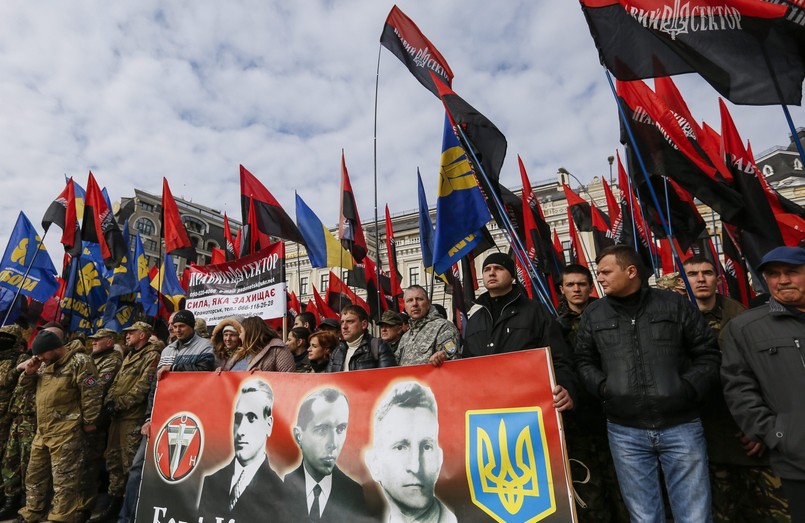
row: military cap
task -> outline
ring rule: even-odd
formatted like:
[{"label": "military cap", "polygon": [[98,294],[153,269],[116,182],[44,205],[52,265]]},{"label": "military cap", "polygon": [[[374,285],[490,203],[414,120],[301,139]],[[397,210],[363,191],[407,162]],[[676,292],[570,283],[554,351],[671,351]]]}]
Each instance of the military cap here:
[{"label": "military cap", "polygon": [[118,333],[111,329],[105,328],[101,328],[96,331],[93,335],[88,336],[89,339],[99,339],[107,337],[112,337],[112,338],[116,337]]},{"label": "military cap", "polygon": [[153,327],[147,323],[142,321],[138,321],[128,327],[123,329],[123,332],[128,332],[138,330],[143,332],[149,335],[153,332]]}]

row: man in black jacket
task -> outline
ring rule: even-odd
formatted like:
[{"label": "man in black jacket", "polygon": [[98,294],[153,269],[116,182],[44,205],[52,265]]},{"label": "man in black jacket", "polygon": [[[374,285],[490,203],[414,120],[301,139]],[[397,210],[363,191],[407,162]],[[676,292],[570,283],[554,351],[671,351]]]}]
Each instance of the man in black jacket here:
[{"label": "man in black jacket", "polygon": [[382,367],[391,367],[397,365],[394,355],[387,343],[378,338],[373,338],[368,331],[368,315],[364,309],[356,305],[347,305],[341,311],[341,332],[343,341],[336,347],[330,358],[326,372],[334,372],[370,369]]},{"label": "man in black jacket", "polygon": [[559,411],[572,410],[575,387],[575,380],[569,353],[559,326],[542,305],[529,299],[515,283],[515,269],[513,259],[502,253],[493,253],[486,258],[483,264],[483,279],[486,292],[479,296],[477,302],[479,306],[468,318],[463,357],[469,357],[503,353],[549,346],[558,384],[554,389],[554,405]]},{"label": "man in black jacket", "polygon": [[791,517],[794,522],[805,522],[805,249],[797,247],[777,247],[763,257],[757,271],[765,277],[771,296],[768,303],[750,310],[733,320],[727,325],[723,339],[724,350],[721,374],[724,385],[724,396],[730,411],[745,435],[759,449],[764,443],[770,450],[770,463],[773,471],[781,477],[783,490],[788,498]]},{"label": "man in black jacket", "polygon": [[582,316],[576,339],[576,355],[578,371],[588,391],[602,400],[608,423],[609,442],[623,496],[633,521],[665,521],[659,474],[661,469],[666,484],[674,520],[678,522],[712,522],[710,488],[705,440],[698,412],[699,403],[717,382],[720,355],[714,335],[699,312],[684,296],[672,292],[642,288],[640,256],[627,246],[613,246],[603,250],[596,261],[598,277],[606,297],[589,305]]}]

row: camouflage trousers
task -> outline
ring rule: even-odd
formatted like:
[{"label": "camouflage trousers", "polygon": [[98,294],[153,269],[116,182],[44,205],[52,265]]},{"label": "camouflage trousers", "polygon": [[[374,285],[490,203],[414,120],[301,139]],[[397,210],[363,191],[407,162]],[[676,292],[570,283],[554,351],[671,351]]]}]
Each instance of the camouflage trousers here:
[{"label": "camouflage trousers", "polygon": [[142,436],[140,432],[142,424],[139,420],[116,419],[110,424],[108,442],[105,457],[109,479],[108,495],[112,497],[124,497],[128,472],[134,456],[138,450]]},{"label": "camouflage trousers", "polygon": [[769,467],[757,467],[711,463],[709,467],[713,507],[714,523],[768,523],[789,522],[788,503],[783,493],[780,478],[774,475]]},{"label": "camouflage trousers", "polygon": [[36,419],[35,415],[28,416],[20,415],[15,417],[11,425],[3,456],[1,473],[4,492],[6,497],[18,496],[25,493],[25,482],[31,447],[36,431]]},{"label": "camouflage trousers", "polygon": [[620,493],[619,486],[607,439],[606,433],[583,429],[570,424],[566,437],[573,487],[575,492],[576,510],[579,523],[629,523],[629,515]]},{"label": "camouflage trousers", "polygon": [[[0,418],[0,442],[7,442],[12,424],[14,420],[14,415],[8,412]],[[5,451],[5,444],[0,444],[0,462],[2,462]]]},{"label": "camouflage trousers", "polygon": [[[51,521],[68,523],[79,522],[84,519],[81,513],[82,497],[82,482],[81,477],[85,469],[85,443],[83,433],[61,434],[57,436],[43,437],[41,433],[37,433],[32,444],[26,479],[26,506],[18,512],[27,521]],[[51,491],[52,497],[49,514],[48,509]]]},{"label": "camouflage trousers", "polygon": [[97,430],[96,432],[90,433],[84,435],[85,445],[85,469],[82,474],[82,484],[83,500],[81,504],[81,510],[92,510],[97,500],[103,458],[107,442],[107,433],[103,430]]}]

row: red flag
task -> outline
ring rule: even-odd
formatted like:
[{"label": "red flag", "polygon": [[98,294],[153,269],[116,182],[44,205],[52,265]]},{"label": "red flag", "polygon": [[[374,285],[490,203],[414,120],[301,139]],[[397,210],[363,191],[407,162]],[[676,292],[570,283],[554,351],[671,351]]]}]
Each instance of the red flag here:
[{"label": "red flag", "polygon": [[590,204],[573,191],[563,182],[562,186],[566,197],[569,214],[579,231],[588,232],[592,230],[592,214]]},{"label": "red flag", "polygon": [[238,252],[238,257],[240,257],[241,249],[243,245],[244,241],[243,235],[244,229],[248,226],[245,224],[237,231],[235,238],[234,243],[237,254]]},{"label": "red flag", "polygon": [[563,246],[557,232],[554,228],[553,233],[553,249],[556,257],[562,261],[563,268],[566,264],[566,260]]},{"label": "red flag", "polygon": [[330,271],[328,283],[328,287],[325,294],[326,302],[334,311],[340,312],[343,307],[350,304],[358,305],[366,311],[367,315],[370,314],[370,308],[366,301],[357,295],[345,284],[340,280],[334,272]]},{"label": "red flag", "polygon": [[[302,245],[306,244],[296,225],[273,196],[259,180],[242,165],[240,165],[242,223],[248,223],[250,208],[254,206],[258,232],[262,234],[293,241]],[[260,240],[267,246],[270,242],[266,238]],[[241,256],[246,255],[242,251]]]},{"label": "red flag", "polygon": [[359,215],[358,210],[345,162],[344,152],[342,149],[341,168],[341,195],[339,229],[339,238],[344,248],[351,252],[355,260],[359,263],[363,260],[368,251]]},{"label": "red flag", "polygon": [[651,234],[644,225],[644,221],[640,218],[638,205],[634,193],[630,188],[629,179],[620,158],[619,152],[616,152],[618,167],[618,182],[621,200],[621,207],[618,220],[612,220],[612,226],[613,238],[616,245],[627,245],[637,249],[645,266],[653,267],[652,257],[656,249],[651,239]]},{"label": "red flag", "polygon": [[233,239],[227,215],[225,212],[223,218],[224,223],[223,224],[225,244],[225,251],[226,261],[231,261],[237,259],[239,256],[238,250],[236,246],[235,240]]},{"label": "red flag", "polygon": [[385,211],[386,243],[389,266],[389,272],[391,291],[391,296],[398,296],[404,294],[401,285],[401,275],[398,269],[396,246],[396,241],[394,237],[394,233],[388,205],[385,205]]},{"label": "red flag", "polygon": [[167,255],[172,255],[179,256],[191,261],[195,261],[198,257],[195,248],[191,242],[185,226],[180,217],[177,205],[171,192],[166,178],[163,177],[162,206],[162,232],[165,243],[165,247]]},{"label": "red flag", "polygon": [[568,223],[571,246],[571,251],[570,255],[571,263],[573,263],[588,267],[588,262],[585,254],[583,245],[580,240],[571,212],[570,208],[567,209],[569,221]]},{"label": "red flag", "polygon": [[212,248],[211,253],[211,257],[210,264],[214,265],[221,263],[226,263],[227,259],[226,258],[226,250],[219,248]]},{"label": "red flag", "polygon": [[46,233],[53,222],[62,229],[62,235],[61,242],[64,246],[65,250],[72,256],[78,255],[81,249],[80,232],[76,209],[74,184],[72,176],[67,182],[65,187],[48,208],[45,213],[42,220],[42,226]]},{"label": "red flag", "polygon": [[128,253],[122,234],[91,171],[88,178],[85,199],[85,203],[81,235],[83,240],[99,244],[104,263],[108,267],[117,267]]},{"label": "red flag", "polygon": [[319,321],[320,322],[325,319],[330,318],[338,320],[340,315],[337,313],[330,307],[327,304],[322,298],[316,289],[315,285],[311,285],[315,302],[315,308],[317,309]]},{"label": "red flag", "polygon": [[[558,280],[561,268],[565,266],[565,260],[560,248],[558,256],[553,248],[551,230],[545,219],[545,217],[538,200],[532,189],[531,184],[522,160],[518,154],[518,161],[523,189],[523,222],[527,232],[530,222],[536,227],[537,234],[532,236],[538,262],[538,270]],[[526,215],[529,210],[531,215],[530,220]]]},{"label": "red flag", "polygon": [[450,85],[453,77],[452,71],[444,58],[431,42],[425,37],[413,21],[409,18],[395,5],[391,10],[386,20],[380,40],[381,45],[388,49],[403,62],[416,79],[437,97],[438,93],[430,74],[432,72],[437,75],[445,84]]},{"label": "red flag", "polygon": [[607,205],[607,209],[610,220],[611,226],[610,230],[614,231],[614,226],[620,219],[620,208],[608,184],[605,179],[602,179],[603,190],[604,192]]},{"label": "red flag", "polygon": [[749,284],[744,259],[738,246],[737,237],[737,229],[725,223],[722,227],[722,247],[725,259],[725,275],[730,297],[742,303],[745,307],[749,307],[750,300],[754,297],[754,293]]}]

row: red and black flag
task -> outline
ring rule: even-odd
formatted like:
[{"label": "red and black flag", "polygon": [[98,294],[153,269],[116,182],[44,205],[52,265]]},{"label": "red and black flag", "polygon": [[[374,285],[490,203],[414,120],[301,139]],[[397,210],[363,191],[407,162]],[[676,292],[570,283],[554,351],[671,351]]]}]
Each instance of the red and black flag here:
[{"label": "red and black flag", "polygon": [[[716,175],[718,171],[698,144],[692,126],[688,125],[683,128],[675,115],[643,81],[618,82],[618,94],[646,169],[651,174],[666,176],[675,181],[688,192],[718,212],[723,220],[730,221],[738,218],[745,204],[741,195]],[[643,177],[635,174],[641,171],[634,165],[630,165],[630,170],[641,200],[645,203],[641,187],[644,183]],[[626,145],[629,141],[624,128],[621,140]]]},{"label": "red and black flag", "polygon": [[590,204],[573,191],[564,183],[562,185],[566,199],[569,212],[578,230],[584,232],[588,232],[592,231],[592,213]]},{"label": "red and black flag", "polygon": [[296,316],[301,313],[301,305],[294,291],[287,291],[287,307],[288,313],[290,317],[295,319]]},{"label": "red and black flag", "polygon": [[[609,185],[604,178],[601,180],[607,206],[607,213],[610,219],[610,231],[614,231],[614,226],[620,219],[621,209]],[[614,232],[612,236],[614,239]]]},{"label": "red and black flag", "polygon": [[536,258],[539,262],[538,270],[558,281],[561,269],[565,266],[564,256],[560,250],[558,256],[553,247],[551,230],[546,220],[538,200],[532,189],[530,181],[522,161],[518,154],[518,161],[523,189],[523,210],[524,216],[523,221],[527,230],[531,222],[526,215],[526,210],[530,210],[531,218],[537,232],[536,236],[532,235],[536,252]]},{"label": "red and black flag", "polygon": [[236,243],[232,236],[232,233],[229,224],[228,218],[226,213],[224,213],[223,220],[223,228],[225,244],[226,261],[233,261],[239,257],[238,248]]},{"label": "red and black flag", "polygon": [[572,263],[581,265],[585,267],[589,267],[588,262],[583,245],[580,238],[570,210],[568,207],[568,222],[570,241],[570,262]]},{"label": "red and black flag", "polygon": [[394,297],[404,294],[401,285],[401,275],[398,269],[397,254],[393,226],[388,206],[386,204],[385,212],[386,243],[389,267],[390,289],[389,297]]},{"label": "red and black flag", "polygon": [[618,183],[620,191],[621,203],[617,219],[612,220],[612,229],[613,239],[616,245],[627,245],[635,249],[639,253],[646,269],[654,266],[653,260],[656,256],[656,250],[651,238],[651,232],[646,229],[644,220],[639,217],[639,209],[634,193],[631,189],[628,176],[621,161],[619,153],[616,153],[618,165]]},{"label": "red and black flag", "polygon": [[553,233],[552,246],[556,259],[561,262],[561,267],[564,268],[567,264],[566,258],[564,253],[564,249],[557,232],[554,228]]},{"label": "red and black flag", "polygon": [[[273,196],[259,180],[241,164],[240,171],[242,217],[242,223],[248,223],[249,212],[253,202],[255,210],[258,231],[262,234],[296,242],[306,247],[306,244],[296,225]],[[261,247],[265,247],[271,242],[261,239]],[[245,255],[241,251],[241,256]]]},{"label": "red and black flag", "polygon": [[721,241],[725,259],[725,277],[730,297],[742,303],[745,307],[749,307],[749,302],[753,298],[754,294],[749,284],[744,258],[740,250],[736,244],[737,240],[737,230],[733,227],[725,224],[722,227]]},{"label": "red and black flag", "polygon": [[581,0],[581,5],[603,64],[620,80],[626,81],[697,72],[722,95],[734,103],[751,105],[800,104],[805,73],[805,41],[802,12],[793,2],[775,3],[758,0],[693,0],[682,2],[678,0]]},{"label": "red and black flag", "polygon": [[364,258],[368,251],[358,211],[357,205],[351,185],[345,162],[344,153],[342,149],[341,168],[341,198],[339,228],[339,238],[343,247],[349,251],[353,256],[356,262],[360,263]]},{"label": "red and black flag", "polygon": [[81,241],[80,228],[78,223],[75,196],[75,189],[72,176],[67,182],[63,190],[50,205],[46,211],[42,219],[42,227],[46,233],[51,225],[55,224],[62,229],[62,236],[60,240],[64,247],[65,251],[73,257],[77,256],[81,251]]},{"label": "red and black flag", "polygon": [[87,184],[81,235],[82,240],[99,244],[104,264],[110,268],[119,266],[128,253],[126,245],[121,231],[113,216],[108,204],[92,173],[90,171]]},{"label": "red and black flag", "polygon": [[370,309],[367,303],[338,278],[334,272],[330,271],[329,275],[328,286],[326,290],[325,299],[328,306],[335,311],[340,313],[344,306],[352,304],[358,305],[365,310],[368,315],[370,313]]},{"label": "red and black flag", "polygon": [[611,231],[610,220],[608,216],[596,206],[592,203],[591,207],[592,219],[592,229],[594,244],[597,253],[602,251],[606,247],[614,245],[614,240]]},{"label": "red and black flag", "polygon": [[266,247],[271,243],[268,235],[260,232],[257,220],[256,207],[253,200],[249,198],[248,216],[238,234],[239,241],[238,245],[240,256],[245,256],[259,251],[261,248]]},{"label": "red and black flag", "polygon": [[162,235],[164,239],[166,252],[167,254],[181,257],[191,261],[195,261],[197,257],[196,249],[191,242],[185,226],[181,219],[176,202],[171,192],[166,178],[163,177],[162,208]]},{"label": "red and black flag", "polygon": [[322,298],[316,288],[315,285],[311,285],[315,302],[315,307],[317,311],[319,322],[329,318],[338,320],[340,315],[327,305],[327,304]]},{"label": "red and black flag", "polygon": [[438,92],[430,73],[434,73],[445,84],[450,85],[453,77],[452,71],[444,58],[431,42],[426,38],[413,21],[404,14],[395,4],[387,17],[380,39],[380,43],[398,57],[420,83],[438,97]]}]

